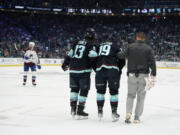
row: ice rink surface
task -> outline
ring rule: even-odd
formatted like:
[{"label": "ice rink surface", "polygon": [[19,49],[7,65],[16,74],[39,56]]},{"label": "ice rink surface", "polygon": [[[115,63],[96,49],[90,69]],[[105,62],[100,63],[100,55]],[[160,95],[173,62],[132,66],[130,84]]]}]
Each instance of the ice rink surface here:
[{"label": "ice rink surface", "polygon": [[0,135],[77,135],[134,135],[132,134],[141,135],[180,135],[180,70],[176,69],[158,69],[158,74],[156,86],[152,90],[147,93],[144,113],[141,119],[143,121],[139,124],[133,124],[127,125],[124,123],[125,113],[125,107],[127,91],[127,80],[125,68],[121,80],[121,85],[119,99],[119,105],[118,112],[120,113],[121,117],[120,121],[113,123],[111,121],[111,112],[109,102],[109,93],[106,94],[106,103],[104,109],[104,117],[101,122],[97,120],[96,97],[96,93],[94,79],[94,72],[91,77],[92,79],[91,89],[87,101],[86,110],[90,115],[88,120],[73,120],[70,115],[69,98],[69,79],[68,72],[63,72],[60,67],[42,67],[42,70],[38,71],[37,76],[37,86],[33,87],[31,84],[31,76],[29,76],[27,85],[22,87],[22,67],[0,67]]}]

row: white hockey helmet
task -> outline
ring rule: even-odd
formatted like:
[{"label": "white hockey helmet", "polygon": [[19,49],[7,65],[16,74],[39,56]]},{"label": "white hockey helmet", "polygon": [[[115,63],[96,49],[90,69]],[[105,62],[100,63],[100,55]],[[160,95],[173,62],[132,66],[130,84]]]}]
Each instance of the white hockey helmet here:
[{"label": "white hockey helmet", "polygon": [[34,47],[35,45],[35,43],[33,42],[29,42],[29,46],[30,46]]}]

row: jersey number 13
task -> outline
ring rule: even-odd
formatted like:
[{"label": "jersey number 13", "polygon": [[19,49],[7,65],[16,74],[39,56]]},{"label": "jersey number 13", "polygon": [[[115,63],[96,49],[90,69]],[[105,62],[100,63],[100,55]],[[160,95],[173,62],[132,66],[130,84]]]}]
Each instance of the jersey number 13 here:
[{"label": "jersey number 13", "polygon": [[75,51],[74,54],[74,58],[82,59],[81,58],[83,57],[84,49],[85,51],[85,46],[81,45],[76,45]]}]

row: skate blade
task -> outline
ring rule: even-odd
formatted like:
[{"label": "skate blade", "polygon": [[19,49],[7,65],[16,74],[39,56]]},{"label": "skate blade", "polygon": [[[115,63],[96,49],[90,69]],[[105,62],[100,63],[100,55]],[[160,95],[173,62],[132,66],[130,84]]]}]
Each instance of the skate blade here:
[{"label": "skate blade", "polygon": [[71,114],[71,115],[74,120],[76,115],[75,114]]},{"label": "skate blade", "polygon": [[120,117],[121,116],[116,116],[112,115],[112,122],[116,122],[119,121]]},{"label": "skate blade", "polygon": [[116,122],[119,121],[119,118],[114,118],[113,117],[112,122]]},{"label": "skate blade", "polygon": [[88,119],[88,116],[81,116],[77,115],[76,120],[84,120]]}]

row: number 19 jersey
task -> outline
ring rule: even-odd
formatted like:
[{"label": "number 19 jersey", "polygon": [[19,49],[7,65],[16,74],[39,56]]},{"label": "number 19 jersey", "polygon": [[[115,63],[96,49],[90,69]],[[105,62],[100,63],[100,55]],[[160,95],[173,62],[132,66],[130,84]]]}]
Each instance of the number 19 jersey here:
[{"label": "number 19 jersey", "polygon": [[115,69],[119,71],[120,70],[118,66],[118,60],[116,56],[117,54],[120,50],[121,49],[117,46],[113,45],[113,43],[111,42],[103,42],[105,43],[101,43],[98,49],[99,50],[98,53],[97,63],[96,67],[96,71],[100,71],[102,68],[111,69]]},{"label": "number 19 jersey", "polygon": [[70,65],[70,73],[83,73],[90,72],[92,71],[91,64],[92,61],[91,60],[95,59],[97,56],[97,54],[95,50],[93,50],[93,43],[91,42],[89,42],[85,40],[82,40],[78,42],[78,43],[73,46],[68,55],[71,59],[70,63],[69,67]]}]

